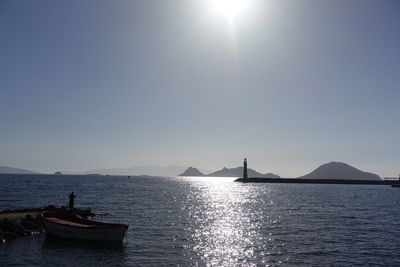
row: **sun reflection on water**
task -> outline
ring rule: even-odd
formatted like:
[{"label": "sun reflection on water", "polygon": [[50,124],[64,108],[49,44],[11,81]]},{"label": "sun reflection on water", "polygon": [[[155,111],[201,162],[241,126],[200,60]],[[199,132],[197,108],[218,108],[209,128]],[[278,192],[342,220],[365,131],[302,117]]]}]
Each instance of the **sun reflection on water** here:
[{"label": "sun reflection on water", "polygon": [[[254,186],[235,183],[231,179],[217,178],[203,178],[195,182],[192,181],[193,190],[188,205],[190,222],[186,230],[190,233],[191,242],[193,245],[190,250],[195,253],[202,263],[213,266],[253,265],[257,262],[264,265],[268,263],[268,255],[272,255],[280,254],[280,247],[285,245],[273,239],[271,232],[268,233],[268,228],[275,227],[280,223],[280,216],[268,216],[265,212],[264,205],[272,206],[273,202],[267,202],[265,195],[269,194],[269,188],[263,191],[263,196],[261,199],[259,195],[260,190],[254,190]],[[253,204],[257,201],[257,205]]]}]

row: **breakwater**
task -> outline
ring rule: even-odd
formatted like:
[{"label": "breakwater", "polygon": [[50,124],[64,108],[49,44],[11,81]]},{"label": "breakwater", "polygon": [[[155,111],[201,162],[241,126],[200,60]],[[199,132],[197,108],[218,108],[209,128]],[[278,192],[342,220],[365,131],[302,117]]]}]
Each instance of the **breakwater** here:
[{"label": "breakwater", "polygon": [[249,178],[245,179],[239,178],[235,180],[235,182],[250,183],[289,183],[312,184],[341,184],[364,185],[389,185],[398,184],[398,181],[389,181],[381,180],[383,181],[371,180],[352,180],[330,179],[309,179],[287,178]]}]

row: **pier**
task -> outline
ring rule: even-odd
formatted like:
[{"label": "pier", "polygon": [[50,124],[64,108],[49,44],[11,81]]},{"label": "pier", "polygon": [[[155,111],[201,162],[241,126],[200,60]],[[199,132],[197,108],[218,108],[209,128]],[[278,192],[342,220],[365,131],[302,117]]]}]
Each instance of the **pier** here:
[{"label": "pier", "polygon": [[250,183],[285,183],[308,184],[340,184],[363,185],[389,185],[398,184],[398,181],[390,181],[384,180],[380,181],[374,180],[353,180],[331,179],[309,179],[287,178],[259,178],[253,177],[255,178],[239,178],[235,180],[235,182]]}]

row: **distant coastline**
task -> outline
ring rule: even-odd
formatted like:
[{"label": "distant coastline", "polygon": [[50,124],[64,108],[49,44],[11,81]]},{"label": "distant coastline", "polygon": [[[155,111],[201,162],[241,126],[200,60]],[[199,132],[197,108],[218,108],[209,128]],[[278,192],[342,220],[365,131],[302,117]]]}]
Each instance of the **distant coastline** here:
[{"label": "distant coastline", "polygon": [[[228,168],[224,167],[221,169],[213,172],[193,167],[184,167],[176,165],[171,165],[166,167],[135,167],[124,169],[101,169],[101,172],[89,172],[91,171],[81,172],[58,171],[54,174],[64,176],[73,175],[96,176],[155,176],[168,177],[180,176],[215,177],[242,177],[243,173],[243,167]],[[305,175],[297,177],[290,177],[293,179],[315,179],[348,180],[370,180],[374,181],[393,180],[398,180],[397,177],[382,178],[376,174],[359,170],[354,167],[342,162],[328,162],[330,163],[323,164],[311,172]],[[40,173],[28,170],[3,166],[0,166],[0,174],[15,174],[52,175],[50,174]],[[288,179],[286,178],[282,178],[278,175],[271,173],[264,174],[250,168],[248,170],[248,177],[265,179],[269,178],[278,179]],[[115,174],[112,170],[118,170]]]},{"label": "distant coastline", "polygon": [[40,173],[29,170],[17,168],[5,166],[0,166],[0,174],[38,174]]}]

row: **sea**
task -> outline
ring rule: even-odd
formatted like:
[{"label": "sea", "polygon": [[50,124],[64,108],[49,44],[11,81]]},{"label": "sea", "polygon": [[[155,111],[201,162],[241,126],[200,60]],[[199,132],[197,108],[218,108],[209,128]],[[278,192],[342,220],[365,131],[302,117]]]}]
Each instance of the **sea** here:
[{"label": "sea", "polygon": [[68,196],[72,191],[77,195],[76,206],[90,209],[99,214],[96,220],[130,224],[125,243],[116,245],[61,240],[50,238],[43,234],[24,237],[0,245],[0,266],[240,266],[400,266],[400,189],[387,186],[357,185],[267,184],[236,183],[233,178],[207,177],[154,177],[43,175],[0,175],[0,210],[55,205],[67,205]]}]

